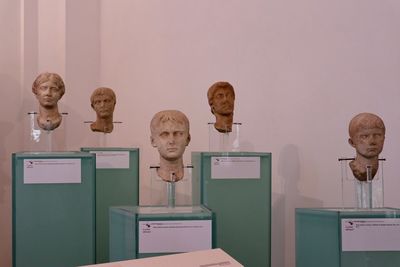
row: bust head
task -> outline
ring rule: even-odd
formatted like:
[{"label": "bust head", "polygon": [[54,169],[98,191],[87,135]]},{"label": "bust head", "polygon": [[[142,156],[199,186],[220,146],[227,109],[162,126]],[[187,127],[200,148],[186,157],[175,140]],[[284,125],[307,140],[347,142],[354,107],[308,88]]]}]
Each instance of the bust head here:
[{"label": "bust head", "polygon": [[220,132],[231,132],[233,120],[234,106],[235,94],[233,86],[227,82],[221,81],[213,84],[208,90],[207,95],[209,104],[211,108],[211,112],[215,115],[216,119],[215,128]]},{"label": "bust head", "polygon": [[45,130],[50,131],[55,129],[61,124],[62,118],[61,114],[58,111],[58,101],[61,99],[65,92],[65,87],[64,83],[62,79],[58,74],[54,73],[50,73],[46,72],[41,74],[37,77],[33,83],[32,87],[32,91],[35,95],[39,103],[39,114],[37,120],[39,127]]},{"label": "bust head", "polygon": [[349,127],[349,144],[356,149],[357,156],[368,158],[376,158],[380,154],[383,149],[384,142],[385,138],[385,126],[381,118],[374,114],[370,113],[360,113],[353,118],[350,122]]},{"label": "bust head", "polygon": [[177,178],[176,181],[183,177],[183,161],[182,157],[186,147],[190,143],[189,122],[185,114],[177,110],[165,110],[159,112],[154,115],[150,123],[151,135],[150,139],[153,147],[157,148],[160,156],[160,168],[158,171],[159,176],[166,181],[170,181],[170,173],[175,173]]},{"label": "bust head", "polygon": [[57,105],[58,102],[65,93],[65,87],[64,83],[62,79],[58,74],[54,73],[50,73],[46,72],[41,74],[37,77],[33,83],[32,87],[32,91],[35,95],[38,100],[40,105],[45,108],[49,109]]},{"label": "bust head", "polygon": [[113,114],[116,103],[116,96],[114,92],[111,88],[103,87],[95,89],[90,98],[91,103],[91,107],[95,110],[97,117],[95,122],[91,124],[92,131],[95,131],[108,133],[112,132],[113,128]]},{"label": "bust head", "polygon": [[150,127],[151,129],[151,144],[159,150],[160,157],[168,161],[174,161],[181,158],[184,152],[186,147],[190,141],[189,126],[189,122],[186,116],[181,112],[177,110],[167,110],[156,113],[151,121]]},{"label": "bust head", "polygon": [[351,120],[349,124],[349,134],[350,138],[348,140],[349,144],[356,149],[356,159],[349,164],[356,178],[362,181],[366,179],[366,166],[371,166],[372,170],[372,178],[376,173],[378,166],[379,154],[382,152],[385,138],[385,126],[382,119],[377,115],[370,113],[360,113]]}]

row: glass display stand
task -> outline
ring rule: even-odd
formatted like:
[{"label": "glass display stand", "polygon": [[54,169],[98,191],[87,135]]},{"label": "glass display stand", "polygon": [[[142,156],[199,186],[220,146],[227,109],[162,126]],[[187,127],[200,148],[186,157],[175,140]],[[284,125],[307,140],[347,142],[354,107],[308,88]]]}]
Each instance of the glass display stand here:
[{"label": "glass display stand", "polygon": [[240,130],[242,123],[232,123],[232,132],[222,133],[218,132],[215,128],[213,123],[208,123],[209,141],[209,150],[214,152],[218,151],[223,152],[229,152],[240,151]]},{"label": "glass display stand", "polygon": [[13,153],[12,159],[12,229],[13,267],[50,266],[66,267],[83,265],[95,263],[95,158],[93,154],[82,152],[26,152],[22,153]]},{"label": "glass display stand", "polygon": [[109,261],[109,208],[113,206],[130,205],[135,206],[139,205],[139,148],[94,147],[84,147],[81,151],[92,153],[96,155],[96,263],[103,263]]},{"label": "glass display stand", "polygon": [[351,208],[379,208],[384,207],[384,185],[383,164],[385,161],[385,159],[379,159],[379,167],[375,177],[372,178],[371,171],[367,168],[367,177],[366,181],[360,181],[355,178],[349,166],[350,161],[354,160],[354,158],[338,158],[341,166],[341,171],[342,207]]},{"label": "glass display stand", "polygon": [[300,208],[296,210],[296,267],[389,267],[398,266],[400,261],[400,210],[392,208],[358,209],[344,208],[320,208],[310,209]]},{"label": "glass display stand", "polygon": [[[45,151],[47,152],[64,150],[59,148],[64,146],[66,142],[66,137],[65,131],[66,133],[68,113],[64,112],[60,113],[62,116],[62,121],[59,127],[53,130],[49,130],[49,131],[41,129],[38,125],[37,120],[37,112],[32,111],[27,113],[27,122],[29,135],[28,140],[29,138],[29,151]],[[58,140],[56,144],[54,140]]]},{"label": "glass display stand", "polygon": [[214,248],[213,239],[213,213],[208,209],[203,206],[176,206],[174,207],[141,206],[137,207],[112,207],[110,210],[110,261],[116,261],[164,255],[175,253],[186,252],[209,249]]},{"label": "glass display stand", "polygon": [[172,181],[168,183],[158,176],[157,172],[158,166],[150,166],[150,177],[151,181],[150,183],[151,187],[150,196],[150,205],[157,206],[167,206],[169,207],[194,205],[192,206],[200,205],[200,183],[199,179],[193,179],[192,173],[193,167],[192,165],[187,165],[183,167],[184,169],[184,175],[182,179],[176,182]]},{"label": "glass display stand", "polygon": [[241,152],[192,152],[193,176],[201,181],[201,203],[215,213],[216,225],[216,247],[221,248],[245,266],[271,266],[271,153]]},{"label": "glass display stand", "polygon": [[175,182],[176,178],[174,173],[171,173],[171,181],[167,182],[159,177],[157,171],[159,167],[155,166],[150,167],[151,187],[151,206],[134,206],[114,207],[110,208],[110,260],[115,261],[139,258],[208,249],[214,248],[213,237],[213,212],[200,204],[200,184],[199,179],[192,179],[192,172],[193,168],[191,165],[183,166],[184,173],[183,178]]}]

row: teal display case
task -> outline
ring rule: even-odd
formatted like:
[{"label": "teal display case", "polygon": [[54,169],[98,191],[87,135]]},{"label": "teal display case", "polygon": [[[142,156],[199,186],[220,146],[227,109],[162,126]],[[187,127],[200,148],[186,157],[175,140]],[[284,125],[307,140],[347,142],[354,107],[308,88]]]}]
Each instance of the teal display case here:
[{"label": "teal display case", "polygon": [[241,152],[192,152],[193,175],[201,180],[201,203],[214,212],[216,223],[216,247],[221,248],[245,266],[251,267],[270,266],[271,262],[271,159],[271,153]]},{"label": "teal display case", "polygon": [[96,262],[99,263],[109,262],[109,208],[112,206],[137,206],[139,203],[139,148],[103,148],[99,147],[93,148],[89,147],[81,148],[82,151],[92,153],[96,155]]},{"label": "teal display case", "polygon": [[400,265],[400,210],[392,208],[363,209],[339,208],[313,208],[315,209],[297,208],[296,213],[296,267],[378,267],[391,267]]},{"label": "teal display case", "polygon": [[152,206],[126,206],[124,207],[114,207],[110,208],[110,261],[117,261],[163,255],[184,252],[209,249],[214,248],[213,230],[214,226],[213,214],[210,210],[203,206],[178,206],[174,207]]},{"label": "teal display case", "polygon": [[95,158],[93,154],[82,152],[28,152],[24,153],[13,153],[12,158],[12,250],[13,267],[30,267],[34,266],[47,267],[66,267],[95,264]]}]

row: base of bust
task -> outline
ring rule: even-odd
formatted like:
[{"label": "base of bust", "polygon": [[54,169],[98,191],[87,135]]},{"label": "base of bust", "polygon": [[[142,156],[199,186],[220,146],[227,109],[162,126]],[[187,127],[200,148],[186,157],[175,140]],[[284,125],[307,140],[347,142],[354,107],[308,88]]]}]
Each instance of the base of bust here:
[{"label": "base of bust", "polygon": [[[371,161],[370,164],[366,164],[361,162],[356,159],[350,162],[349,165],[352,171],[355,178],[360,181],[367,181],[368,179],[372,180],[375,176],[377,172],[378,168],[378,160],[374,161]],[[372,168],[371,169],[371,176],[372,177],[368,178],[368,167]]]}]

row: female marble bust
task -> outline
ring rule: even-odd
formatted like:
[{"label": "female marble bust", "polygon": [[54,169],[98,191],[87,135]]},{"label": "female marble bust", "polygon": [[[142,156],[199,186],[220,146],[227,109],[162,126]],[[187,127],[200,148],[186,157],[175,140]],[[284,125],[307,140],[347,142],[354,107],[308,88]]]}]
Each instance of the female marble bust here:
[{"label": "female marble bust", "polygon": [[184,175],[184,166],[182,158],[186,147],[190,143],[189,121],[183,113],[177,110],[164,110],[155,114],[150,123],[151,135],[150,139],[152,146],[158,149],[160,160],[160,166],[157,170],[158,176],[162,178],[164,181],[171,182],[176,182],[182,179]]},{"label": "female marble bust", "polygon": [[351,161],[349,164],[355,178],[361,181],[367,181],[367,166],[369,166],[371,170],[371,180],[377,172],[379,164],[379,155],[383,149],[385,137],[385,126],[382,119],[376,115],[371,113],[360,113],[351,120],[349,126],[349,135],[350,137],[348,141],[351,146],[355,148],[356,152],[355,160]]},{"label": "female marble bust", "polygon": [[40,128],[44,130],[50,131],[55,129],[60,126],[62,120],[62,116],[58,110],[58,102],[65,93],[65,87],[64,83],[62,79],[58,74],[54,73],[50,73],[46,72],[39,75],[35,80],[32,86],[32,91],[35,95],[39,103],[39,109],[37,121]]}]

